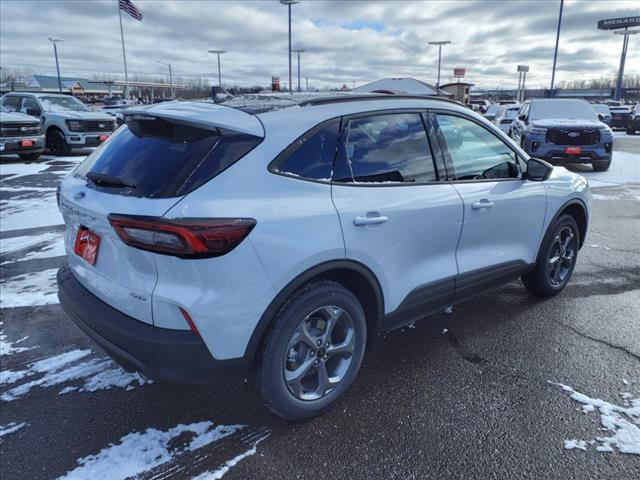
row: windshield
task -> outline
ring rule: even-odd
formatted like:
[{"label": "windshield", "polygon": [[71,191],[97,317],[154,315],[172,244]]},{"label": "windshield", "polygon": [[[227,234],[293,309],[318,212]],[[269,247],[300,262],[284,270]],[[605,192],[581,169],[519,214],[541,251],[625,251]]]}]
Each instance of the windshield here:
[{"label": "windshield", "polygon": [[38,97],[44,109],[48,111],[60,111],[64,110],[81,111],[90,111],[82,102],[75,98],[70,96],[45,96],[43,97]]},{"label": "windshield", "polygon": [[496,115],[501,111],[503,107],[499,105],[493,105],[488,108],[486,114],[484,115]]},{"label": "windshield", "polygon": [[529,119],[534,120],[551,118],[574,119],[584,119],[598,121],[597,116],[590,104],[584,101],[576,100],[544,100],[542,101],[535,101],[531,103]]},{"label": "windshield", "polygon": [[518,113],[519,109],[520,108],[510,108],[505,110],[503,117],[507,119],[515,119]]}]

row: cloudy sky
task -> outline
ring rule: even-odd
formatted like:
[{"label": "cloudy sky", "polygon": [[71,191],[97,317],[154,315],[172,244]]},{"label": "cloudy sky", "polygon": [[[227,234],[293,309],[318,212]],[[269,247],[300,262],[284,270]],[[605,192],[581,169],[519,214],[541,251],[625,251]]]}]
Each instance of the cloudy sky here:
[{"label": "cloudy sky", "polygon": [[[465,1],[333,1],[307,0],[293,6],[293,45],[305,49],[302,61],[302,76],[308,75],[310,85],[320,87],[360,84],[387,76],[413,76],[434,84],[437,71],[437,48],[427,45],[430,40],[452,40],[443,50],[443,83],[448,80],[454,67],[467,67],[467,80],[479,86],[517,86],[516,65],[527,64],[532,68],[527,83],[533,87],[549,86],[559,4],[559,0]],[[287,75],[287,9],[275,0],[234,1],[188,0],[133,0],[145,17],[140,23],[123,13],[129,74],[166,75],[167,68],[155,60],[171,62],[175,76],[203,76],[213,80],[217,74],[215,58],[207,49],[224,49],[229,51],[223,57],[223,82],[244,85],[267,85],[272,75],[279,75],[284,85]],[[53,36],[65,39],[59,47],[62,75],[81,76],[100,74],[123,79],[122,57],[116,0],[0,0],[0,65],[4,68],[29,68],[40,74],[56,74],[52,48],[46,38]],[[557,74],[559,80],[616,75],[623,37],[595,29],[598,19],[640,15],[640,1],[566,0],[564,10]],[[626,74],[640,74],[640,38],[631,37]]]}]

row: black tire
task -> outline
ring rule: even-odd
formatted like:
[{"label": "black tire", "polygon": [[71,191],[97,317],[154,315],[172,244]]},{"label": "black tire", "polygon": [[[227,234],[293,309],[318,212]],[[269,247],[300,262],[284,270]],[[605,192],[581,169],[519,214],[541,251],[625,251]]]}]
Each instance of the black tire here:
[{"label": "black tire", "polygon": [[36,153],[31,153],[19,154],[19,156],[22,160],[29,161],[33,161],[38,160],[42,153],[38,152]]},{"label": "black tire", "polygon": [[63,134],[60,130],[55,129],[48,132],[46,138],[46,143],[49,150],[52,154],[58,156],[62,156],[69,155],[71,149],[66,140]]},{"label": "black tire", "polygon": [[605,160],[593,161],[592,164],[593,170],[597,172],[602,172],[607,171],[610,167],[611,163],[611,159],[607,160]]},{"label": "black tire", "polygon": [[[290,420],[305,420],[321,414],[330,408],[337,399],[348,390],[355,378],[362,362],[366,345],[367,329],[365,315],[361,305],[353,293],[338,283],[329,280],[309,284],[299,290],[290,297],[279,310],[263,343],[261,362],[258,369],[258,382],[261,393],[269,409],[278,415]],[[342,378],[337,384],[325,393],[324,388],[318,399],[302,399],[293,392],[285,377],[291,361],[303,363],[311,361],[310,365],[301,376],[298,385],[302,385],[303,380],[312,379],[317,375],[318,386],[320,382],[320,373],[315,364],[319,363],[318,358],[323,358],[322,363],[325,373],[329,371],[332,359],[342,362],[341,356],[327,358],[323,348],[316,350],[307,347],[305,342],[298,340],[298,345],[304,345],[296,352],[291,345],[302,325],[308,325],[308,318],[314,313],[325,308],[335,309],[347,314],[341,318],[348,319],[353,328],[348,332],[353,332],[353,353],[348,357],[344,357],[348,363],[341,372]],[[306,348],[306,352],[303,356],[302,348]],[[334,338],[330,337],[329,342],[333,342]],[[296,356],[304,357],[299,361]],[[330,352],[330,346],[325,351]]]},{"label": "black tire", "polygon": [[[521,278],[525,287],[536,295],[548,297],[557,295],[567,284],[570,279],[576,263],[580,239],[578,226],[575,220],[571,215],[566,214],[560,216],[548,230],[540,249],[535,267]],[[558,239],[562,240],[568,238],[560,236],[566,233],[568,229],[573,235],[564,252],[568,254],[571,249],[571,261],[567,262],[563,253],[559,248]],[[554,277],[557,268],[561,269],[562,278]],[[553,258],[559,259],[552,264]]]}]

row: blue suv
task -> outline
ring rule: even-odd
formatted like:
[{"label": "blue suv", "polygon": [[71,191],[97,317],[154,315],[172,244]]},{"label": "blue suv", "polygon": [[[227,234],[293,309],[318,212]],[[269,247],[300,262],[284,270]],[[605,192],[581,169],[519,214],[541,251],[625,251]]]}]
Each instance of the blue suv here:
[{"label": "blue suv", "polygon": [[587,101],[575,99],[534,99],[524,102],[512,127],[512,136],[529,155],[543,159],[555,164],[578,163],[591,163],[595,171],[606,171],[611,166],[613,135],[610,129]]}]

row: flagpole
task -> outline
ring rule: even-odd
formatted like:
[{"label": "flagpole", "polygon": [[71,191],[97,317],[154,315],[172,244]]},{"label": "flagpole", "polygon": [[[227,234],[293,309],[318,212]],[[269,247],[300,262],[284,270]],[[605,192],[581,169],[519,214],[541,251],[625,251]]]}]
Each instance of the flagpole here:
[{"label": "flagpole", "polygon": [[122,19],[122,9],[120,8],[120,4],[119,0],[117,2],[118,7],[120,27],[121,33],[122,46],[124,66],[125,76],[125,80],[124,99],[129,99],[128,76],[126,58],[125,46],[124,39]]}]

